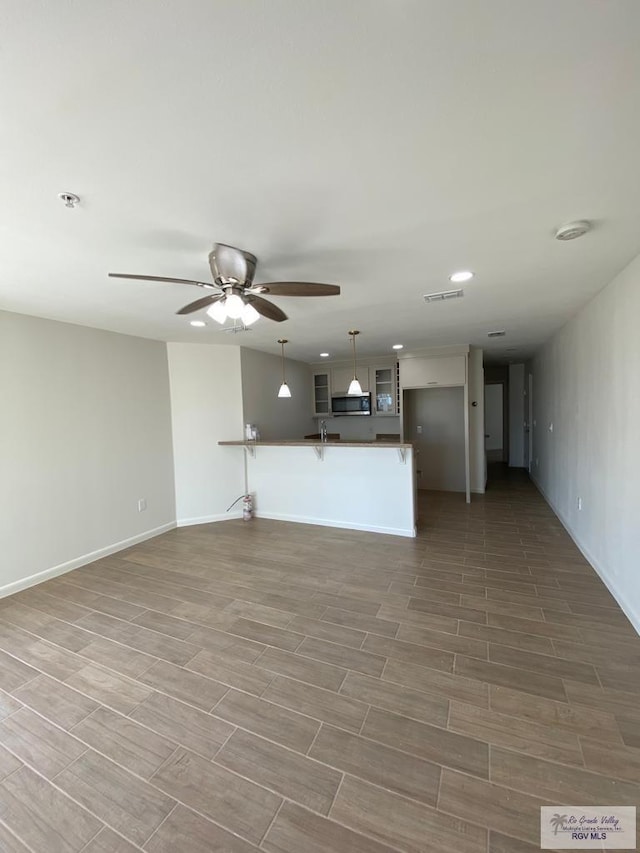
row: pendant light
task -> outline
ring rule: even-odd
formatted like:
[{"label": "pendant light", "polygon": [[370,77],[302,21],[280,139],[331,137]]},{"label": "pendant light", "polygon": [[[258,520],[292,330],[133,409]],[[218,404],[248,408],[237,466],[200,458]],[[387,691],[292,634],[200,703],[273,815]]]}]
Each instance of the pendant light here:
[{"label": "pendant light", "polygon": [[356,367],[356,337],[359,333],[359,330],[350,330],[348,334],[351,335],[353,347],[353,356],[354,374],[348,390],[347,394],[351,396],[358,396],[362,395],[362,388],[357,378]]},{"label": "pendant light", "polygon": [[285,364],[284,347],[287,342],[288,344],[288,339],[279,339],[277,343],[281,344],[282,360],[282,380],[283,380],[278,392],[278,398],[291,398],[291,392],[286,382],[285,375]]}]

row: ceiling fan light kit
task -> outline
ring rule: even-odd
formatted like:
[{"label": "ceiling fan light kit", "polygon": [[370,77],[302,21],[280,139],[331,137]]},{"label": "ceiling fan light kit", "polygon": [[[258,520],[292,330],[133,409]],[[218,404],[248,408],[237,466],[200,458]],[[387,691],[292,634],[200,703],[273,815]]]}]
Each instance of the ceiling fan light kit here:
[{"label": "ceiling fan light kit", "polygon": [[291,398],[291,392],[286,382],[285,371],[285,364],[284,347],[288,340],[286,339],[279,339],[278,342],[281,346],[282,368],[282,383],[278,392],[278,398]]},{"label": "ceiling fan light kit", "polygon": [[216,291],[181,308],[176,314],[185,315],[206,308],[209,315],[221,325],[228,319],[241,320],[246,328],[262,316],[277,322],[284,322],[288,317],[278,306],[263,297],[265,295],[302,297],[340,295],[340,287],[336,285],[305,282],[275,282],[260,284],[253,284],[257,263],[257,257],[249,252],[224,244],[216,244],[209,256],[209,263],[214,283],[167,277],[130,274],[109,273],[109,277],[188,284]]},{"label": "ceiling fan light kit", "polygon": [[362,396],[362,388],[357,378],[356,363],[356,337],[360,332],[357,330],[350,330],[348,333],[351,337],[353,348],[353,357],[354,373],[353,378],[349,386],[347,393],[350,396]]}]

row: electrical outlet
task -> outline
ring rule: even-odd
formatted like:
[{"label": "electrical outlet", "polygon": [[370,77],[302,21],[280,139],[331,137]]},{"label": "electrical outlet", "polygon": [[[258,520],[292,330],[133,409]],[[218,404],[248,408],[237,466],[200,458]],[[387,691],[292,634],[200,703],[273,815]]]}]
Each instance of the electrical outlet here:
[{"label": "electrical outlet", "polygon": [[578,511],[581,511],[582,509],[582,499],[583,498],[579,497],[577,499],[577,507]]},{"label": "electrical outlet", "polygon": [[147,507],[147,502],[145,498],[142,498],[138,500],[138,512],[146,511]]},{"label": "electrical outlet", "polygon": [[416,428],[416,432],[418,435],[422,435],[423,429],[421,425],[417,425]]}]

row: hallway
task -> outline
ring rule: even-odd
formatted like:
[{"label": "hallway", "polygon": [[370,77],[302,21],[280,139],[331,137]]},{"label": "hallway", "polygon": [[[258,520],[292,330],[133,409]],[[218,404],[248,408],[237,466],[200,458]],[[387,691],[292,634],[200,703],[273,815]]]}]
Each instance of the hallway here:
[{"label": "hallway", "polygon": [[525,474],[508,472],[468,506],[459,493],[420,493],[424,524],[415,540],[257,519],[178,529],[0,601],[0,849],[18,853],[211,853],[392,853],[534,853],[539,850],[540,805],[637,805],[640,801],[640,639]]}]

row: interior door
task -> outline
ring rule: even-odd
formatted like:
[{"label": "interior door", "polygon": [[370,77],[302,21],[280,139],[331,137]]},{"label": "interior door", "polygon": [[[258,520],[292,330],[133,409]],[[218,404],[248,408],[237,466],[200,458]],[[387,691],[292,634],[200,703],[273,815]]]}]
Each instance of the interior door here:
[{"label": "interior door", "polygon": [[527,467],[530,474],[532,470],[533,452],[533,375],[529,372],[528,379],[528,403],[527,426],[527,444],[528,452]]},{"label": "interior door", "polygon": [[499,383],[485,385],[485,446],[488,462],[501,461],[503,457],[504,437],[503,385]]}]

